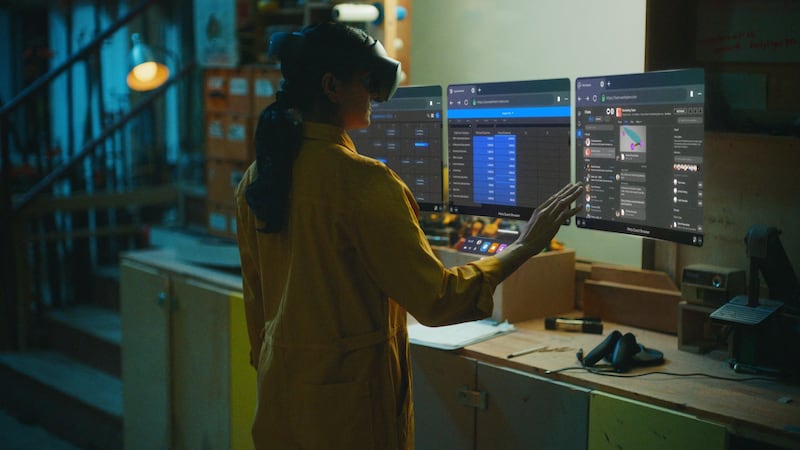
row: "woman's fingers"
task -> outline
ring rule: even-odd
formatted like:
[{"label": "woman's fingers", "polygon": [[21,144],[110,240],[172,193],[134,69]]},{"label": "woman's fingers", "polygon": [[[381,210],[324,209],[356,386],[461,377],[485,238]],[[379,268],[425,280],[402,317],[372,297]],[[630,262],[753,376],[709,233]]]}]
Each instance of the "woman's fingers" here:
[{"label": "woman's fingers", "polygon": [[[551,213],[556,217],[560,217],[563,212],[570,210],[570,205],[579,197],[583,190],[582,184],[568,184],[542,204],[540,211],[545,214]],[[567,218],[572,216],[575,213],[570,213]]]}]

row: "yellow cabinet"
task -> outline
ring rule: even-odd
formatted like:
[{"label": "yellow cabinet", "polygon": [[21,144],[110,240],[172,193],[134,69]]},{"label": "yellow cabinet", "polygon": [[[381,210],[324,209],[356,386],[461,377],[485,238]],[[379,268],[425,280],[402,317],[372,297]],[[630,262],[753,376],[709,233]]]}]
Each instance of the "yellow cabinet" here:
[{"label": "yellow cabinet", "polygon": [[249,350],[239,277],[178,261],[170,251],[144,251],[125,254],[121,262],[121,297],[124,446],[128,449],[251,449],[250,426],[255,407],[256,389],[255,371],[249,366]]}]

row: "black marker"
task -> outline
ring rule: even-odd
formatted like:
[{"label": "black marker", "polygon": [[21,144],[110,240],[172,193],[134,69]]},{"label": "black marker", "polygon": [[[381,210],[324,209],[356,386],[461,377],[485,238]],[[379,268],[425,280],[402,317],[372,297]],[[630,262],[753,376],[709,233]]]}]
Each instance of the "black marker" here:
[{"label": "black marker", "polygon": [[577,318],[555,317],[545,317],[545,329],[551,330],[576,331],[585,333],[602,334],[603,326],[600,318]]}]

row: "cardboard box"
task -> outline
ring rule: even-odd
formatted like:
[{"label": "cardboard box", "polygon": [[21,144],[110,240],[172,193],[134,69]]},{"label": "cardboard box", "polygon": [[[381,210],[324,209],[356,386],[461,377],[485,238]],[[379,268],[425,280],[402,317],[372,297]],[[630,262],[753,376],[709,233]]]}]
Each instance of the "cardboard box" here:
[{"label": "cardboard box", "polygon": [[[494,296],[494,306],[492,318],[500,321],[507,320],[512,323],[550,316],[554,316],[575,311],[575,251],[570,248],[559,251],[543,252],[531,258],[497,287]],[[438,247],[434,249],[437,255],[446,267],[452,267],[480,259],[481,256],[457,251],[449,248]]]},{"label": "cardboard box", "polygon": [[726,332],[727,325],[714,321],[709,316],[717,307],[693,304],[681,301],[678,306],[678,348],[683,351],[702,354],[714,350],[726,350],[729,354],[732,352],[730,336]]},{"label": "cardboard box", "polygon": [[241,180],[244,173],[250,164],[244,162],[219,160],[207,160],[206,165],[206,173],[207,201],[217,205],[234,206],[234,190]]},{"label": "cardboard box", "polygon": [[204,109],[206,113],[215,112],[226,112],[228,109],[228,69],[206,69],[204,73]]},{"label": "cardboard box", "polygon": [[245,67],[234,69],[229,69],[228,77],[228,100],[228,105],[227,112],[234,114],[249,116],[253,114],[252,79],[252,72],[250,68]]},{"label": "cardboard box", "polygon": [[206,157],[210,159],[227,160],[243,162],[251,162],[256,158],[253,146],[253,121],[251,117],[246,115],[234,115],[226,113],[208,113],[206,117]]},{"label": "cardboard box", "polygon": [[233,239],[236,240],[236,226],[235,211],[233,206],[216,204],[208,201],[207,208],[208,222],[207,220],[208,233],[215,236]]},{"label": "cardboard box", "polygon": [[252,76],[253,90],[253,103],[252,114],[257,117],[265,108],[275,101],[275,95],[279,89],[282,76],[280,69],[274,68],[253,68]]},{"label": "cardboard box", "polygon": [[255,154],[253,147],[253,123],[249,115],[229,115],[226,122],[225,133],[226,138],[224,147],[226,159],[245,162],[250,162],[254,160]]},{"label": "cardboard box", "polygon": [[227,143],[226,136],[226,127],[227,117],[225,113],[212,112],[205,115],[205,136],[206,158],[226,158],[226,147]]}]

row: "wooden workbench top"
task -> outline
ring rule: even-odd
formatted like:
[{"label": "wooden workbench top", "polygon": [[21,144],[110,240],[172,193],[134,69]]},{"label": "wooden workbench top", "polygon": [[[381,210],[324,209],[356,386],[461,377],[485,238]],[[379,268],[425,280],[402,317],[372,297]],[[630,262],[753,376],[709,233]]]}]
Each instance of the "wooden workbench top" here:
[{"label": "wooden workbench top", "polygon": [[[462,355],[493,364],[613,394],[692,415],[725,425],[732,434],[791,448],[800,448],[800,386],[785,384],[763,378],[753,380],[754,375],[739,374],[730,369],[725,355],[715,354],[701,355],[678,350],[676,336],[605,322],[603,335],[545,330],[543,318],[514,324],[518,331],[466,347],[460,351]],[[623,333],[632,332],[640,344],[664,352],[665,362],[662,366],[634,369],[627,373],[628,377],[594,374],[580,367],[576,354],[581,347],[587,354],[615,329]],[[506,358],[510,353],[541,345],[545,346],[541,350],[511,359]],[[632,376],[654,371],[669,372],[636,377]],[[697,375],[683,376],[677,374],[704,374],[725,379]],[[575,369],[558,371],[570,367]]]},{"label": "wooden workbench top", "polygon": [[156,248],[124,252],[119,259],[147,265],[179,275],[199,279],[213,284],[223,288],[238,291],[242,291],[241,271],[224,268],[205,266],[192,261],[183,260],[174,248]]}]

